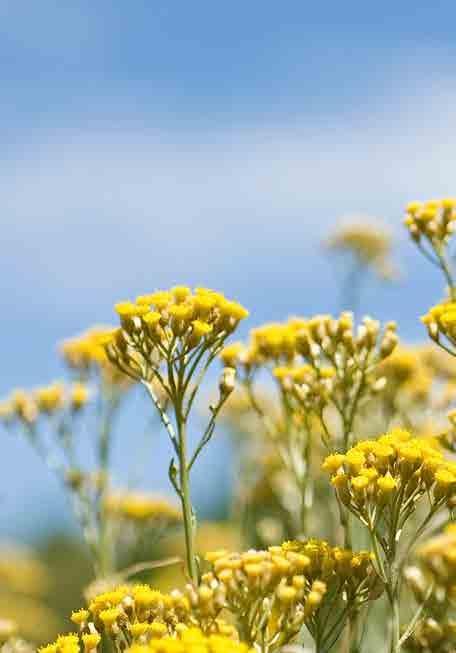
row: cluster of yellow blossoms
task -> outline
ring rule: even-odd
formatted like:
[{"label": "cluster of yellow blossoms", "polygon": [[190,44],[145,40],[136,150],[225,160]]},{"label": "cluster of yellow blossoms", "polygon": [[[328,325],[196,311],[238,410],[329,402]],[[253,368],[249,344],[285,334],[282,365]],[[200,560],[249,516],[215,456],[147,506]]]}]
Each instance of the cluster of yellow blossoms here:
[{"label": "cluster of yellow blossoms", "polygon": [[[199,585],[188,584],[183,591],[177,589],[166,595],[146,585],[122,586],[95,596],[87,607],[72,613],[71,620],[79,627],[79,633],[59,637],[55,643],[41,648],[39,653],[77,653],[81,643],[85,653],[96,653],[104,635],[111,639],[116,650],[135,649],[139,646],[155,649],[155,642],[184,641],[198,631],[198,639],[220,643],[231,651],[228,641],[233,643],[235,653],[247,651],[247,647],[257,644],[265,651],[273,651],[294,638],[305,624],[316,640],[321,644],[339,636],[349,616],[354,615],[365,602],[378,596],[382,589],[369,552],[354,552],[331,547],[324,541],[310,540],[306,542],[293,541],[261,551],[251,550],[241,554],[218,551],[205,555],[211,569],[203,574]],[[228,611],[238,628],[224,621],[222,617]],[[158,646],[157,653],[171,650],[167,643],[163,650]],[[246,644],[238,644],[239,635]]]},{"label": "cluster of yellow blossoms", "polygon": [[196,288],[194,295],[189,287],[177,286],[168,291],[158,291],[151,294],[137,297],[135,302],[124,302],[116,304],[116,310],[121,320],[121,328],[107,334],[103,341],[109,358],[118,368],[133,378],[148,381],[152,380],[156,375],[161,361],[192,355],[196,361],[198,352],[216,352],[227,336],[235,330],[239,322],[248,316],[248,311],[236,302],[228,300],[221,294],[208,289]]},{"label": "cluster of yellow blossoms", "polygon": [[[332,629],[335,637],[346,624],[341,614],[345,611],[354,615],[361,605],[381,590],[372,563],[371,554],[367,552],[354,553],[348,550],[330,547],[325,541],[309,540],[304,542],[293,541],[261,551],[253,550],[242,553],[230,553],[224,550],[207,553],[206,558],[211,564],[211,570],[203,575],[198,590],[193,590],[191,601],[195,611],[215,616],[224,608],[234,614],[242,637],[252,645],[256,643],[266,650],[273,650],[292,640],[305,624],[313,637],[321,643]],[[331,614],[326,613],[327,604],[331,602]],[[339,618],[337,633],[333,631],[334,624]]]},{"label": "cluster of yellow blossoms", "polygon": [[319,315],[310,319],[300,318],[291,318],[287,323],[268,324],[252,330],[250,343],[247,347],[238,342],[225,347],[221,353],[221,358],[226,365],[242,367],[249,373],[254,368],[271,363],[276,370],[276,376],[281,380],[289,376],[291,381],[302,384],[309,367],[300,368],[299,363],[304,359],[316,372],[320,372],[322,377],[340,376],[343,371],[354,373],[368,362],[372,364],[372,353],[381,359],[386,358],[394,349],[397,343],[396,327],[395,323],[388,323],[383,333],[380,333],[380,324],[376,321],[366,317],[355,331],[352,313],[344,312],[337,319],[327,315]]},{"label": "cluster of yellow blossoms", "polygon": [[14,390],[8,399],[0,404],[0,419],[6,424],[17,422],[27,425],[32,425],[41,416],[47,417],[66,412],[74,413],[80,411],[90,399],[90,392],[87,386],[79,382],[66,385],[58,381],[48,386],[44,386],[28,392],[21,389]]},{"label": "cluster of yellow blossoms", "polygon": [[446,243],[448,239],[454,231],[454,222],[456,219],[456,198],[445,198],[441,199],[431,200],[424,203],[420,202],[410,202],[406,208],[406,216],[404,223],[413,239],[418,242],[423,238],[427,240],[434,246],[439,246],[443,243]]},{"label": "cluster of yellow blossoms", "polygon": [[115,492],[109,492],[105,498],[104,504],[108,515],[112,518],[138,524],[151,525],[158,529],[178,524],[182,521],[181,511],[170,502],[169,500],[145,493],[129,491],[119,491]]},{"label": "cluster of yellow blossoms", "polygon": [[[165,635],[159,628],[153,629],[136,628],[130,638],[122,641],[122,646],[119,650],[135,653],[250,653],[248,646],[227,636],[214,634],[207,635],[198,627],[178,629],[175,636]],[[58,638],[55,643],[41,648],[39,653],[80,653],[79,640],[78,635],[66,635]],[[83,650],[87,653],[95,652],[100,642],[100,635],[89,633],[82,635]]]},{"label": "cluster of yellow blossoms", "polygon": [[[453,347],[456,347],[456,302],[446,302],[432,307],[426,315],[422,318],[422,322],[426,325],[429,335],[437,344],[446,349],[446,343],[440,339],[443,335]],[[449,352],[456,355],[456,352]]]},{"label": "cluster of yellow blossoms", "polygon": [[[55,643],[41,648],[41,653],[69,653],[73,650],[78,651],[80,642],[87,653],[98,651],[103,634],[111,640],[116,650],[124,650],[130,646],[143,645],[152,646],[154,641],[169,637],[180,638],[186,632],[201,628],[200,633],[204,632],[204,636],[217,635],[235,642],[238,638],[236,629],[220,619],[204,619],[200,622],[192,611],[190,600],[184,593],[177,591],[166,594],[152,589],[148,584],[130,586],[124,585],[95,596],[87,607],[72,613],[71,620],[79,627],[79,635],[61,636]],[[65,648],[67,644],[71,645],[69,649]]]},{"label": "cluster of yellow blossoms", "polygon": [[68,339],[62,342],[59,348],[61,354],[68,367],[84,379],[90,376],[93,372],[100,373],[102,382],[109,386],[114,386],[118,388],[126,388],[131,383],[131,379],[127,376],[119,371],[117,367],[112,365],[107,356],[103,344],[113,331],[113,327],[94,326],[77,336]]},{"label": "cluster of yellow blossoms", "polygon": [[375,528],[380,520],[386,520],[394,537],[400,532],[405,522],[416,508],[417,502],[422,496],[429,496],[430,510],[435,511],[446,504],[452,506],[456,495],[456,463],[444,458],[443,454],[430,442],[424,439],[414,438],[405,430],[395,429],[375,440],[366,440],[360,442],[344,454],[331,454],[324,460],[323,469],[332,475],[331,480],[342,503],[361,519],[370,528]]},{"label": "cluster of yellow blossoms", "polygon": [[308,319],[293,318],[283,324],[267,324],[252,331],[250,343],[247,347],[238,342],[225,347],[221,354],[224,364],[241,368],[248,383],[256,369],[265,365],[272,368],[274,376],[294,409],[301,407],[307,415],[313,412],[322,418],[325,407],[331,403],[341,415],[346,430],[350,430],[353,425],[353,418],[360,401],[383,388],[384,382],[375,372],[377,365],[392,353],[397,343],[396,326],[393,322],[387,323],[382,333],[379,322],[366,317],[359,326],[355,327],[352,313],[344,312],[336,319],[327,314]]}]

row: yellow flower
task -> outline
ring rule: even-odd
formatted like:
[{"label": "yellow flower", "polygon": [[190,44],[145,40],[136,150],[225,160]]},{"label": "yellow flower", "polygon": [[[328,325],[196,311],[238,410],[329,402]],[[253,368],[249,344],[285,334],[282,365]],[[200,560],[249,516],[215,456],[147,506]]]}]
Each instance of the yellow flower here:
[{"label": "yellow flower", "polygon": [[165,358],[172,359],[180,346],[186,351],[207,345],[209,335],[210,341],[208,351],[217,351],[226,338],[249,313],[240,304],[226,299],[216,292],[201,289],[193,294],[189,288],[182,286],[177,286],[169,291],[161,291],[138,297],[136,302],[123,302],[114,306],[121,319],[121,330],[106,342],[105,348],[110,361],[134,378],[149,380],[148,368],[157,369]]},{"label": "yellow flower", "polygon": [[40,411],[47,414],[53,414],[63,406],[65,399],[65,393],[63,384],[59,383],[53,383],[52,385],[39,388],[34,392],[37,406]]},{"label": "yellow flower", "polygon": [[378,224],[371,220],[363,219],[342,225],[337,229],[332,237],[328,240],[327,245],[332,250],[343,252],[349,252],[364,265],[373,267],[376,272],[383,278],[392,278],[394,275],[394,268],[391,262],[391,250],[392,248],[391,237],[384,225]]},{"label": "yellow flower", "polygon": [[87,386],[81,383],[74,383],[70,389],[70,401],[72,409],[76,411],[80,410],[89,400],[90,394]]},{"label": "yellow flower", "polygon": [[98,646],[101,642],[101,638],[100,634],[96,633],[86,633],[81,636],[82,642],[84,647],[84,651],[88,653],[95,650],[96,651]]},{"label": "yellow flower", "polygon": [[105,499],[105,507],[109,515],[115,518],[129,520],[133,522],[155,524],[157,528],[166,525],[171,525],[179,523],[182,519],[180,510],[175,507],[173,503],[166,499],[153,495],[129,491],[119,491],[115,492],[110,492]]}]

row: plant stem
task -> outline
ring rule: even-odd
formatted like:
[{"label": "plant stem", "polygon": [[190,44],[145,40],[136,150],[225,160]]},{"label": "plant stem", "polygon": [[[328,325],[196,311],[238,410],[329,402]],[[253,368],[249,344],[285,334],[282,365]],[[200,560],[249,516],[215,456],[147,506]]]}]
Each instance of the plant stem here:
[{"label": "plant stem", "polygon": [[456,289],[451,271],[449,265],[443,252],[439,248],[436,252],[438,259],[439,263],[448,284],[448,288],[451,300],[456,302]]},{"label": "plant stem", "polygon": [[397,589],[389,587],[387,589],[387,594],[391,609],[391,636],[390,653],[397,653],[400,648],[399,640],[400,642],[400,617],[398,596]]},{"label": "plant stem", "polygon": [[195,536],[195,521],[194,514],[191,502],[189,478],[189,469],[187,461],[187,445],[186,424],[184,418],[177,414],[178,446],[179,467],[180,497],[182,506],[185,536],[187,569],[191,579],[194,584],[198,584],[198,571],[194,552]]},{"label": "plant stem", "polygon": [[106,577],[112,572],[113,561],[112,548],[109,533],[109,527],[105,505],[105,501],[110,460],[111,438],[113,421],[119,404],[119,395],[114,395],[107,398],[101,402],[100,411],[100,415],[98,449],[98,465],[102,476],[100,480],[101,486],[97,502],[98,542],[98,558],[97,563],[98,569],[98,573],[102,578]]}]

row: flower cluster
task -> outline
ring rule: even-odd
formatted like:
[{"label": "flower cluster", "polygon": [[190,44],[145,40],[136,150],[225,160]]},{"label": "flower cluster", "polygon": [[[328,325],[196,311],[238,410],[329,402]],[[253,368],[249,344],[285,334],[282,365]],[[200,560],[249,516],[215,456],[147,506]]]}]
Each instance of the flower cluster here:
[{"label": "flower cluster", "polygon": [[[375,440],[366,440],[360,442],[344,454],[331,454],[324,460],[323,469],[331,474],[331,481],[337,492],[339,499],[371,529],[380,529],[380,524],[385,524],[394,541],[406,521],[415,510],[419,499],[428,496],[430,512],[435,513],[439,508],[452,504],[456,495],[456,463],[444,458],[443,454],[430,442],[424,439],[414,438],[405,430],[395,429]],[[392,541],[384,543],[386,547],[391,546]]]},{"label": "flower cluster", "polygon": [[292,318],[285,324],[268,324],[252,331],[250,345],[244,348],[239,342],[227,347],[220,353],[224,363],[241,368],[249,380],[256,368],[266,365],[273,368],[273,373],[282,390],[295,404],[302,407],[306,414],[313,412],[321,416],[325,407],[331,403],[338,409],[344,422],[351,428],[354,415],[360,401],[383,387],[383,383],[374,373],[377,365],[392,353],[397,343],[396,327],[395,323],[387,323],[382,333],[378,322],[366,317],[356,330],[352,313],[344,312],[336,319],[326,314],[309,319]]},{"label": "flower cluster", "polygon": [[[126,646],[145,645],[152,646],[155,640],[171,637],[176,638],[182,637],[184,632],[190,632],[197,627],[202,637],[216,635],[236,643],[238,636],[236,629],[221,619],[198,619],[191,606],[189,598],[183,593],[176,590],[168,594],[153,589],[147,584],[133,586],[123,585],[97,595],[91,600],[88,606],[72,613],[71,620],[78,628],[78,633],[61,637],[54,643],[42,648],[40,653],[61,653],[79,651],[80,642],[87,653],[97,651],[103,635],[111,640],[116,649],[124,650]],[[62,647],[70,644],[68,649]]]},{"label": "flower cluster", "polygon": [[68,339],[62,342],[59,348],[61,354],[65,362],[70,369],[74,371],[84,380],[93,373],[99,373],[102,381],[106,386],[113,386],[119,389],[125,389],[131,384],[131,379],[120,371],[117,367],[112,365],[107,357],[103,343],[109,338],[113,331],[113,327],[96,326],[89,329],[77,336]]},{"label": "flower cluster", "polygon": [[109,359],[121,370],[133,378],[148,381],[156,377],[161,362],[191,356],[197,359],[197,353],[211,353],[217,351],[227,336],[235,330],[239,322],[248,316],[248,312],[239,303],[226,299],[222,294],[198,287],[193,295],[189,287],[177,286],[168,291],[158,291],[151,294],[137,297],[135,302],[122,302],[115,305],[122,327],[107,335],[104,342]]},{"label": "flower cluster", "polygon": [[445,198],[443,199],[431,200],[424,203],[415,201],[408,204],[406,208],[406,215],[404,223],[413,239],[419,243],[422,238],[428,241],[435,247],[447,242],[454,230],[454,222],[456,218],[456,199],[452,198]]},{"label": "flower cluster", "polygon": [[[433,340],[443,348],[447,347],[446,342],[456,348],[456,302],[445,302],[431,308],[426,315],[422,317],[422,321],[426,326],[429,336]],[[442,342],[442,335],[446,340]],[[450,351],[455,356],[456,352]]]},{"label": "flower cluster", "polygon": [[[226,339],[248,315],[248,311],[237,302],[229,300],[219,293],[209,289],[197,288],[194,293],[187,286],[177,286],[168,291],[160,291],[137,297],[135,302],[124,302],[116,304],[115,308],[120,318],[121,327],[105,337],[103,342],[109,360],[127,375],[142,382],[154,404],[171,441],[177,461],[172,457],[168,470],[169,479],[181,501],[187,550],[187,566],[193,582],[197,581],[198,571],[194,548],[196,520],[190,498],[190,471],[200,453],[212,437],[219,411],[233,390],[235,373],[233,368],[225,368],[219,383],[219,398],[216,404],[210,406],[211,418],[192,455],[188,455],[187,434],[187,424],[194,401],[208,367],[220,351]],[[166,406],[157,394],[153,384],[158,384],[167,402]]]},{"label": "flower cluster", "polygon": [[382,225],[378,225],[371,221],[364,219],[356,222],[351,222],[346,224],[342,224],[328,240],[326,245],[329,249],[343,253],[351,253],[358,260],[361,265],[368,266],[372,266],[381,278],[391,278],[394,274],[394,269],[390,259],[392,245],[391,236]]},{"label": "flower cluster", "polygon": [[[174,635],[167,634],[166,627],[162,628],[159,621],[151,624],[141,623],[132,624],[130,630],[124,633],[124,637],[120,638],[121,650],[133,653],[249,653],[248,645],[221,634],[206,634],[200,629],[196,627],[186,627],[180,624],[181,628],[177,628]],[[95,653],[101,649],[101,639],[99,634],[95,632],[88,632],[79,637],[73,634],[61,636],[52,644],[42,647],[38,653],[80,653],[80,638],[85,653]]]},{"label": "flower cluster", "polygon": [[[256,643],[268,650],[274,650],[293,639],[305,624],[313,637],[321,642],[340,635],[345,623],[343,618],[334,626],[344,609],[355,615],[359,607],[379,590],[378,578],[372,565],[371,554],[364,552],[354,553],[350,551],[331,547],[324,541],[311,540],[303,542],[292,541],[260,551],[252,550],[242,553],[232,553],[222,550],[207,554],[206,559],[211,565],[210,571],[203,574],[199,588],[192,590],[191,601],[193,609],[216,617],[222,609],[226,609],[235,615],[242,636],[252,644]],[[331,603],[331,614],[326,610]]]},{"label": "flower cluster", "polygon": [[124,521],[141,525],[148,525],[158,529],[176,525],[182,521],[182,516],[180,510],[173,505],[169,500],[148,494],[130,491],[119,491],[115,492],[108,492],[105,498],[105,508],[109,517],[116,520]]},{"label": "flower cluster", "polygon": [[13,391],[8,399],[0,403],[0,418],[7,425],[18,423],[29,426],[35,423],[39,417],[52,417],[66,413],[77,413],[86,405],[90,398],[90,392],[87,386],[78,382],[66,385],[58,381],[47,386],[43,386],[31,391],[19,389]]}]

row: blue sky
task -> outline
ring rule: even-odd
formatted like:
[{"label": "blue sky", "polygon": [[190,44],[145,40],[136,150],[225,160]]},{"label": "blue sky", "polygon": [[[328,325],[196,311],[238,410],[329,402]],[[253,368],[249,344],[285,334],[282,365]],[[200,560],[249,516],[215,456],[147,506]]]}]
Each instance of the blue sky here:
[{"label": "blue sky", "polygon": [[[415,339],[422,333],[417,317],[442,293],[442,282],[409,245],[400,223],[404,204],[412,199],[455,194],[456,121],[455,24],[456,8],[453,2],[314,3],[300,2],[139,2],[131,3],[4,0],[0,6],[0,66],[1,80],[0,221],[1,225],[0,286],[3,308],[0,389],[4,394],[14,385],[32,386],[61,375],[55,343],[93,323],[111,321],[114,301],[178,281],[213,286],[241,300],[251,311],[250,326],[268,319],[337,309],[337,278],[330,260],[320,252],[320,241],[341,215],[374,215],[390,225],[397,239],[396,257],[404,273],[400,285],[390,288],[369,287],[363,295],[363,310],[383,319],[398,319],[404,338]],[[3,435],[0,533],[23,536],[44,523],[43,505],[50,521],[61,518],[62,505],[51,477],[38,467],[26,445]],[[205,476],[223,474],[219,455],[206,456],[196,483],[199,498],[206,494]],[[165,490],[167,480],[156,463],[147,483]],[[167,456],[166,444],[160,444],[160,455]],[[224,451],[221,440],[213,451]]]}]

